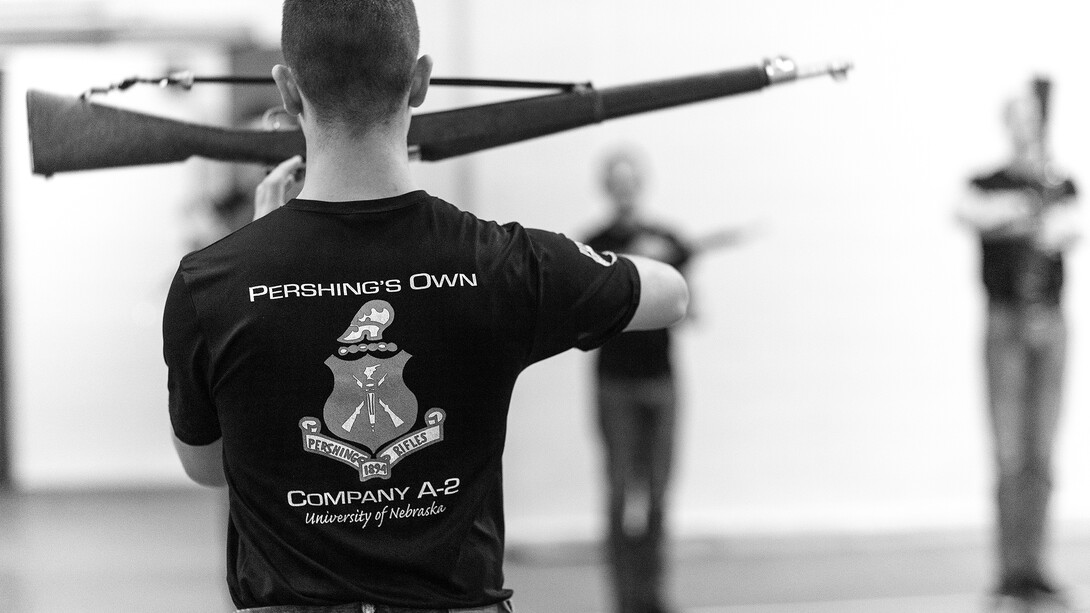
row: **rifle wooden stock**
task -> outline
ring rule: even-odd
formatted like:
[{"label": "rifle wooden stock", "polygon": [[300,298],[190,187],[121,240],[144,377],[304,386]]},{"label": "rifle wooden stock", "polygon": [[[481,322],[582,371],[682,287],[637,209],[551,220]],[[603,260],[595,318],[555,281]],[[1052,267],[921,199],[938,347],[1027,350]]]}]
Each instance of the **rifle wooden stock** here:
[{"label": "rifle wooden stock", "polygon": [[[275,163],[306,151],[302,132],[224,129],[159,117],[99,104],[93,102],[30,90],[27,97],[33,172],[47,176],[58,172],[183,161],[194,155],[223,161]],[[505,145],[630,115],[754,91],[774,83],[795,79],[799,74],[777,74],[768,62],[750,67],[601,89],[585,87],[562,93],[414,115],[408,133],[408,151],[414,157],[428,161],[440,160]],[[838,71],[830,69],[825,72],[836,75]]]},{"label": "rifle wooden stock", "polygon": [[60,172],[174,162],[197,156],[226,161],[277,163],[305,150],[305,142],[299,130],[278,132],[227,129],[181,121],[95,103],[82,99],[29,90],[27,94],[28,120],[33,173],[48,176]]}]

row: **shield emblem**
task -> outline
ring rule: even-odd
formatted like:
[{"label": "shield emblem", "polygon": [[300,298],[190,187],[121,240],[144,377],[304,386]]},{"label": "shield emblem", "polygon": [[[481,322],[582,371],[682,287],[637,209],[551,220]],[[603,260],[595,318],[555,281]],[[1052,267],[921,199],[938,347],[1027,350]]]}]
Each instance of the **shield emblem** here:
[{"label": "shield emblem", "polygon": [[335,436],[364,445],[372,451],[409,431],[417,419],[418,401],[402,380],[404,366],[412,356],[403,350],[392,356],[380,358],[369,354],[354,360],[346,360],[333,355],[324,362],[334,375],[334,387],[324,406],[324,420],[327,427]]}]

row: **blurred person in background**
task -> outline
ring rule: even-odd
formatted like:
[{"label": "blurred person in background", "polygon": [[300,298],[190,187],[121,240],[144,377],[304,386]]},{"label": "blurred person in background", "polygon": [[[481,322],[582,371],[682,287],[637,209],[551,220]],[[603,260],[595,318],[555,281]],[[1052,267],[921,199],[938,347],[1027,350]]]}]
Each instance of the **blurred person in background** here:
[{"label": "blurred person in background", "polygon": [[1061,410],[1068,327],[1062,305],[1065,254],[1081,235],[1074,182],[1052,163],[1047,140],[1050,81],[1039,77],[1027,91],[1010,99],[1003,108],[1003,122],[1012,145],[1011,159],[997,170],[972,178],[968,194],[958,204],[956,217],[980,238],[983,283],[987,299],[985,354],[987,389],[997,474],[997,526],[998,576],[993,603],[994,611],[1070,611],[1067,600],[1045,568],[1049,500],[1052,489],[1052,455]]},{"label": "blurred person in background", "polygon": [[[666,504],[673,459],[678,406],[678,396],[671,350],[671,333],[665,329],[623,333],[604,344],[595,354],[596,395],[598,424],[605,451],[605,468],[608,490],[606,547],[616,613],[665,613],[669,610],[665,593]],[[606,157],[601,168],[601,183],[610,203],[612,217],[606,226],[593,233],[586,241],[594,250],[649,257],[683,270],[694,252],[673,230],[645,218],[642,199],[645,180],[645,162],[634,148],[621,148]]]},{"label": "blurred person in background", "polygon": [[[206,247],[261,216],[263,212],[255,214],[255,193],[262,182],[271,171],[273,167],[250,163],[229,165],[228,183],[219,189],[212,198],[201,200],[187,208],[188,250],[193,251]],[[295,118],[281,108],[255,109],[244,114],[244,119],[240,127],[248,129],[260,129],[274,131],[299,128]],[[292,186],[300,189],[303,182],[297,181]],[[301,162],[298,171],[300,177],[303,171]]]},{"label": "blurred person in background", "polygon": [[[670,610],[665,594],[667,499],[672,470],[678,411],[678,390],[673,362],[671,332],[667,329],[625,332],[605,343],[595,356],[596,401],[599,431],[605,447],[605,471],[608,484],[607,551],[616,612],[620,613],[663,613]],[[684,271],[692,258],[704,251],[734,245],[748,236],[755,228],[728,227],[691,240],[684,238],[663,223],[651,220],[646,214],[643,201],[647,173],[646,160],[638,149],[625,145],[608,154],[602,161],[600,179],[611,210],[611,219],[585,240],[593,250],[647,257]],[[688,318],[693,319],[692,300]]]}]

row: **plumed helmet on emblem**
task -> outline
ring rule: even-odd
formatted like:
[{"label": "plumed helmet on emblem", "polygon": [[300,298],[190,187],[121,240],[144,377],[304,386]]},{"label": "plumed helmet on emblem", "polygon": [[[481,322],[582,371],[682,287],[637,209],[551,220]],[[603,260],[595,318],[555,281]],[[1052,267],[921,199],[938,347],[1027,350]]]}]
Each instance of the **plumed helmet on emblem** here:
[{"label": "plumed helmet on emblem", "polygon": [[349,325],[337,340],[342,343],[358,343],[362,341],[372,341],[381,340],[383,332],[394,320],[394,311],[390,304],[383,300],[373,300],[366,303],[359,309]]}]

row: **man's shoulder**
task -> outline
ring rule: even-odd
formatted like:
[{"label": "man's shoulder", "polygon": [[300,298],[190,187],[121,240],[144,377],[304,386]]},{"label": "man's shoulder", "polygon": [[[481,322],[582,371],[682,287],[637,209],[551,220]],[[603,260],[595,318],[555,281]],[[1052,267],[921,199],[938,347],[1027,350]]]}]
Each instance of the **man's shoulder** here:
[{"label": "man's shoulder", "polygon": [[183,268],[191,268],[198,267],[202,264],[228,257],[233,254],[247,251],[246,244],[253,240],[245,236],[253,232],[253,226],[265,220],[263,218],[245,225],[206,245],[186,253],[181,260]]}]

